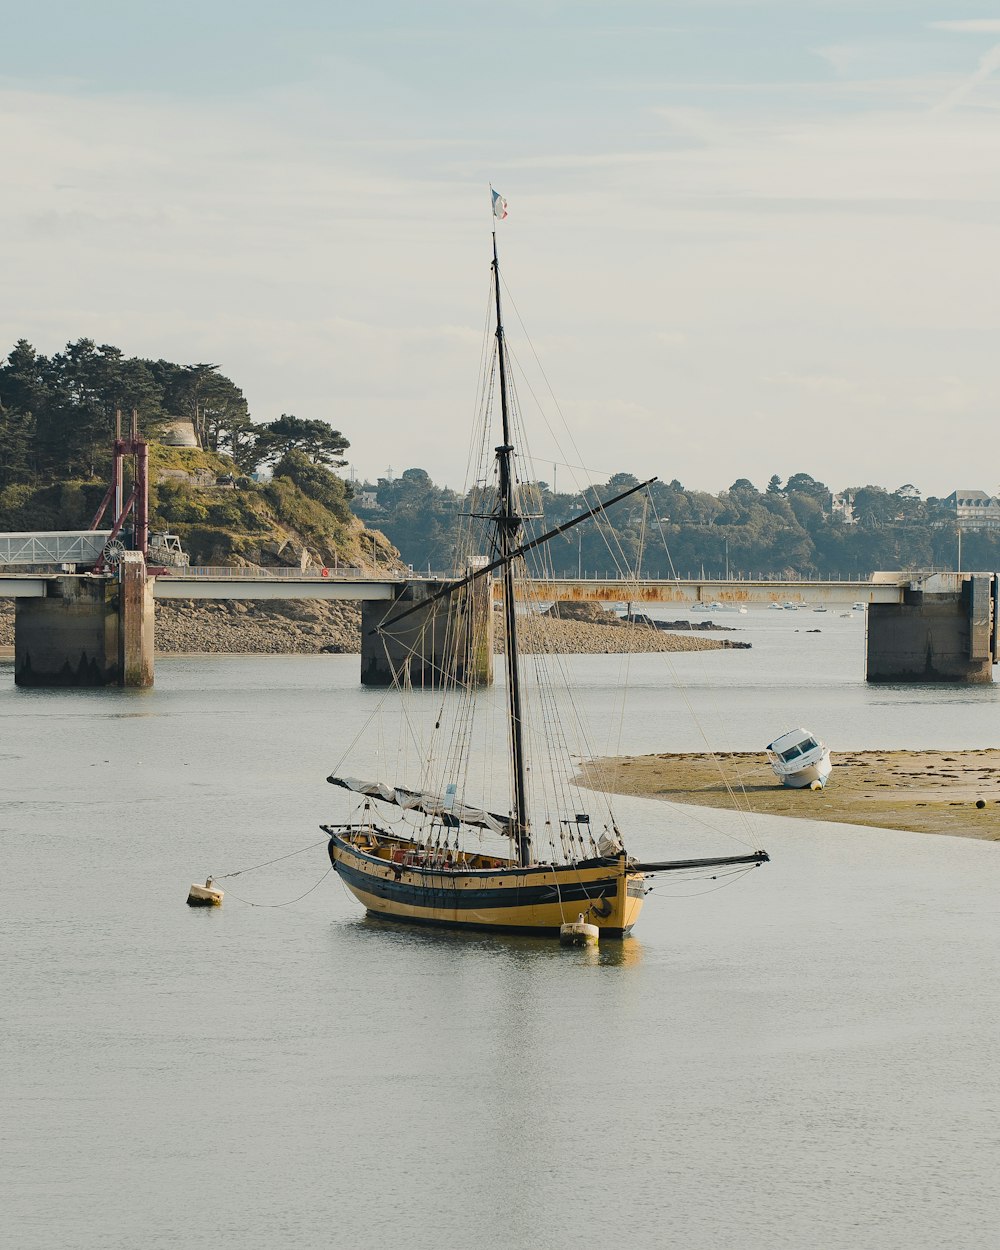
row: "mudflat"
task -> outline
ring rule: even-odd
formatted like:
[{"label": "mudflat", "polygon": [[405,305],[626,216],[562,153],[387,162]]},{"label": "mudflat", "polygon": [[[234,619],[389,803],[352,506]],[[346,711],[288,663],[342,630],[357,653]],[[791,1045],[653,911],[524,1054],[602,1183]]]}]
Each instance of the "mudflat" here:
[{"label": "mudflat", "polygon": [[596,759],[584,764],[576,781],[584,786],[677,803],[724,808],[742,807],[758,813],[1000,841],[1000,749],[939,751],[879,751],[834,753],[832,775],[825,790],[795,790],[779,785],[763,753],[699,754],[664,754]]}]

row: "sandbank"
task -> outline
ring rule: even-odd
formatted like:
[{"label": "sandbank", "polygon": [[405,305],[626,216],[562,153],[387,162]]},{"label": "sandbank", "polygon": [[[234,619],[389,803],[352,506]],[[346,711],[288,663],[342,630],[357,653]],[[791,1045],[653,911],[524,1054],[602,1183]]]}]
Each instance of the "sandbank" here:
[{"label": "sandbank", "polygon": [[665,754],[597,759],[583,765],[577,782],[585,786],[676,803],[723,808],[739,806],[757,813],[1000,841],[1000,749],[976,750],[899,750],[834,753],[834,769],[827,787],[821,791],[795,790],[779,786],[763,753],[701,754]]}]

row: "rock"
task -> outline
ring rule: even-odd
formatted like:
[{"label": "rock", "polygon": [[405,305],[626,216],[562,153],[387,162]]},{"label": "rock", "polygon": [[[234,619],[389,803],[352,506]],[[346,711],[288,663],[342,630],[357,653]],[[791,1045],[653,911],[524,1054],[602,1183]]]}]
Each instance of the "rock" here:
[{"label": "rock", "polygon": [[[156,605],[155,647],[159,653],[339,654],[360,652],[360,606],[350,602],[300,601],[281,602],[161,600]],[[722,647],[745,649],[748,643],[680,635],[642,625],[626,626],[615,618],[612,624],[560,619],[549,616],[529,616],[524,619],[523,648],[526,653],[609,654],[718,649]],[[12,601],[0,602],[0,646],[14,646],[14,609]],[[497,620],[497,651],[503,650],[502,621]]]}]

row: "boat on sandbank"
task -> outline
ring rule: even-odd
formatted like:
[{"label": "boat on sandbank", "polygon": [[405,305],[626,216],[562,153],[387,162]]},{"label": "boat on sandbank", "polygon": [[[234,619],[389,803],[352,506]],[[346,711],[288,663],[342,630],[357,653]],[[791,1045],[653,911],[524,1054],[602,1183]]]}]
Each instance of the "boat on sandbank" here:
[{"label": "boat on sandbank", "polygon": [[767,758],[776,776],[784,786],[792,788],[824,788],[832,771],[832,760],[829,748],[805,728],[796,728],[781,735],[766,747]]}]

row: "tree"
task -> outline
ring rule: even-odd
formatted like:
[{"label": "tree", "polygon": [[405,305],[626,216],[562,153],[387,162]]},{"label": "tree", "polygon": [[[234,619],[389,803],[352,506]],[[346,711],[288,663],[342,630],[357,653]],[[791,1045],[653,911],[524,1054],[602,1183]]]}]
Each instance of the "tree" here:
[{"label": "tree", "polygon": [[258,463],[275,462],[293,450],[299,450],[315,463],[340,467],[348,462],[339,457],[350,445],[349,441],[325,420],[301,419],[293,415],[283,413],[278,419],[262,427],[257,435],[255,449]]},{"label": "tree", "polygon": [[44,357],[38,357],[33,347],[25,339],[17,342],[0,369],[0,488],[10,484],[28,482],[33,474],[36,460],[37,412],[43,409],[46,401],[44,370],[48,363]]},{"label": "tree", "polygon": [[758,492],[752,482],[745,478],[739,478],[729,487],[729,493],[743,496],[756,497]]},{"label": "tree", "polygon": [[606,485],[606,492],[608,497],[621,493],[631,488],[638,486],[640,479],[632,474],[624,472],[618,472],[611,476]]},{"label": "tree", "polygon": [[341,522],[347,522],[351,515],[348,503],[352,493],[350,486],[328,468],[312,460],[300,449],[291,449],[274,467],[274,477],[289,477],[303,493],[320,503]]},{"label": "tree", "polygon": [[854,510],[860,526],[866,530],[882,528],[896,519],[899,502],[882,487],[869,485],[850,491],[854,498]]},{"label": "tree", "polygon": [[0,490],[10,485],[29,482],[32,475],[32,448],[35,430],[33,413],[4,407],[0,402]]},{"label": "tree", "polygon": [[109,461],[116,409],[126,415],[134,408],[143,415],[143,430],[148,433],[162,421],[162,389],[143,361],[124,357],[120,349],[108,344],[98,346],[91,339],[78,339],[52,358],[46,370],[46,385],[49,393],[44,412],[38,414],[39,472],[58,465],[70,476],[93,475],[97,464]]},{"label": "tree", "polygon": [[779,495],[782,493],[781,478],[775,473],[769,480],[766,490],[767,493],[773,495]]},{"label": "tree", "polygon": [[789,478],[785,484],[784,491],[786,495],[800,494],[809,496],[825,507],[829,507],[832,495],[827,486],[806,473],[796,473]]}]

